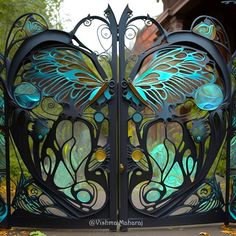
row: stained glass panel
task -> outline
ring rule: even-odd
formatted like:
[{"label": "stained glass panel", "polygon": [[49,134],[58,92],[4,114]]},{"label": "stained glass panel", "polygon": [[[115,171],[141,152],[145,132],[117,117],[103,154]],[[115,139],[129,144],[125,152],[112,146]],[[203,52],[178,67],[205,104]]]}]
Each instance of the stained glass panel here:
[{"label": "stained glass panel", "polygon": [[132,207],[143,214],[155,217],[185,215],[191,215],[203,213],[218,212],[223,214],[225,202],[226,162],[227,112],[221,113],[221,106],[224,99],[225,89],[216,64],[205,52],[188,47],[166,46],[155,52],[148,56],[149,60],[141,65],[136,74],[132,73],[128,81],[127,91],[125,98],[129,102],[128,115],[128,165],[130,200]]}]

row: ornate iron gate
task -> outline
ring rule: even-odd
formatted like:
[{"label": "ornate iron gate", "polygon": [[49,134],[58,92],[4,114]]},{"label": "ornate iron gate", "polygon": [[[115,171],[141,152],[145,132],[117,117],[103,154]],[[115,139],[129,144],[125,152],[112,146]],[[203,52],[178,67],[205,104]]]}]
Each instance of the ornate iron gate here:
[{"label": "ornate iron gate", "polygon": [[[11,226],[97,228],[107,228],[116,230],[118,221],[123,231],[130,227],[225,222],[235,219],[235,191],[230,180],[230,172],[234,177],[234,164],[230,164],[230,143],[231,145],[231,163],[234,163],[234,135],[231,131],[231,120],[230,106],[232,90],[231,59],[228,39],[221,24],[216,19],[206,16],[201,16],[194,21],[190,30],[172,33],[168,33],[153,19],[148,16],[132,17],[132,11],[127,7],[124,11],[118,25],[110,6],[103,17],[90,15],[80,21],[70,33],[49,29],[43,17],[33,13],[22,16],[15,21],[7,39],[5,54],[1,58],[1,72],[2,76],[0,108],[1,112],[0,126],[1,156],[1,184],[6,186],[6,192],[0,197],[1,209],[0,219],[3,227]],[[141,22],[158,33],[157,38],[153,44],[143,48],[134,42],[139,34],[136,22]],[[91,25],[96,26],[97,39],[101,48],[98,52],[86,45],[77,32],[82,28],[89,29]]]}]

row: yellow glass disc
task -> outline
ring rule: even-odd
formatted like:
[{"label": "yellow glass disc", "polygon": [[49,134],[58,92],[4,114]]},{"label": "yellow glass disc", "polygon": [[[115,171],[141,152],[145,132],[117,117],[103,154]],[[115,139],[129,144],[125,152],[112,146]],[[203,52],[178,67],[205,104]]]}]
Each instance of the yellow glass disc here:
[{"label": "yellow glass disc", "polygon": [[138,162],[142,159],[144,155],[142,151],[139,149],[137,149],[133,151],[131,156],[132,156],[133,161]]},{"label": "yellow glass disc", "polygon": [[106,153],[103,149],[100,149],[96,150],[96,151],[94,155],[97,161],[99,162],[103,162],[106,158]]}]

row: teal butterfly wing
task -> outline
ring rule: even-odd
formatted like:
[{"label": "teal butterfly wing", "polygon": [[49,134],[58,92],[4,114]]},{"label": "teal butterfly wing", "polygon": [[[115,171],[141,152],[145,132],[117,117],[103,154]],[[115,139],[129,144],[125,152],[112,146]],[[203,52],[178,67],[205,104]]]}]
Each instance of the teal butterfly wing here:
[{"label": "teal butterfly wing", "polygon": [[206,53],[185,47],[170,46],[159,50],[155,53],[150,61],[142,67],[141,71],[137,74],[130,84],[130,88],[140,100],[155,111],[159,111],[167,104],[174,104],[183,102],[186,97],[193,97],[196,90],[204,84],[214,83],[218,77],[214,62],[210,60]]},{"label": "teal butterfly wing", "polygon": [[60,46],[49,47],[51,48],[40,49],[32,52],[29,57],[24,61],[28,62],[24,66],[24,71],[22,75],[22,81],[30,83],[37,87],[40,91],[43,98],[49,96],[54,98],[56,102],[65,104],[66,103],[78,108],[83,108],[91,104],[107,88],[107,84],[97,71],[93,70],[85,59],[80,51],[72,48]]}]

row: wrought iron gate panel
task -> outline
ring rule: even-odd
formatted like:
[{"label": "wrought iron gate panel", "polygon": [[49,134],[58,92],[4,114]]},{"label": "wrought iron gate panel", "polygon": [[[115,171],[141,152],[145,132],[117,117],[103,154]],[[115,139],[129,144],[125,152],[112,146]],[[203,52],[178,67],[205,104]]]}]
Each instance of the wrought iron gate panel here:
[{"label": "wrought iron gate panel", "polygon": [[[225,221],[225,197],[226,168],[220,171],[219,164],[226,166],[228,111],[231,95],[231,84],[229,71],[227,65],[230,59],[229,42],[222,26],[216,19],[205,16],[200,17],[194,21],[189,31],[167,33],[155,20],[148,17],[132,17],[131,10],[127,8],[121,18],[119,31],[120,43],[120,70],[121,90],[120,99],[121,113],[120,117],[121,139],[121,167],[123,172],[121,176],[121,209],[120,218],[125,221],[143,219],[143,226],[159,226],[173,224],[187,224]],[[128,57],[125,51],[127,35],[134,26],[134,22],[141,19],[146,22],[147,27],[152,27],[152,31],[157,32],[157,38],[153,45],[135,53],[135,47]],[[134,62],[130,73],[124,74],[130,63],[130,57]],[[131,227],[140,227],[137,223]],[[128,227],[124,223],[123,230]]]},{"label": "wrought iron gate panel", "polygon": [[[114,184],[117,180],[116,167],[116,109],[116,65],[116,44],[117,40],[116,27],[116,22],[112,12],[109,7],[105,12],[105,17],[90,16],[80,21],[70,33],[48,29],[48,25],[42,17],[34,13],[25,15],[16,20],[9,34],[6,46],[5,58],[12,56],[10,66],[7,71],[6,85],[9,98],[8,107],[10,133],[9,140],[10,162],[11,190],[10,209],[9,213],[11,226],[38,226],[86,228],[90,227],[88,218],[101,219],[116,221],[116,202],[117,190]],[[86,47],[76,34],[80,27],[89,28],[92,24],[97,24],[98,40],[104,50],[98,54]],[[102,40],[110,40],[109,48],[104,48]],[[105,228],[114,228],[115,226],[105,225],[98,227]],[[107,63],[107,72],[102,68]]]},{"label": "wrought iron gate panel", "polygon": [[[189,30],[172,33],[167,33],[158,22],[148,16],[133,17],[130,9],[126,6],[118,25],[110,6],[103,17],[89,15],[80,21],[71,32],[51,30],[42,16],[34,13],[24,15],[16,20],[11,29],[8,37],[0,71],[3,75],[0,91],[0,145],[6,143],[0,158],[1,184],[6,184],[7,194],[0,196],[0,220],[2,226],[29,226],[87,228],[91,227],[116,229],[118,220],[122,230],[132,227],[140,227],[135,221],[142,221],[143,226],[158,226],[176,224],[188,224],[218,222],[228,222],[230,213],[230,220],[235,220],[235,190],[230,183],[235,182],[234,171],[234,132],[231,132],[231,120],[235,112],[230,113],[232,87],[230,75],[231,58],[228,39],[222,25],[213,17],[203,16],[196,19]],[[153,43],[142,45],[138,41],[140,22],[157,33],[157,37]],[[101,46],[97,52],[93,45],[87,46],[86,37],[79,32],[81,27],[97,34],[94,38]],[[229,159],[231,141],[231,162]],[[102,224],[103,219],[109,223]],[[93,220],[93,224],[89,224],[89,220]]]}]

